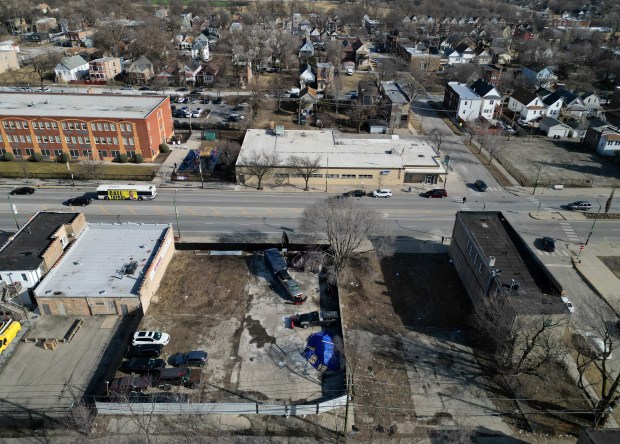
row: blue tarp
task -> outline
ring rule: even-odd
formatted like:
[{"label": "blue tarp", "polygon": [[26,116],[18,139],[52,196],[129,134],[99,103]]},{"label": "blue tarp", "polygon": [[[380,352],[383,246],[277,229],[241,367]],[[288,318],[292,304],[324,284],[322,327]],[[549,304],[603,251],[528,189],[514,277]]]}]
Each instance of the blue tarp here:
[{"label": "blue tarp", "polygon": [[340,366],[339,355],[336,349],[331,336],[328,332],[318,332],[309,336],[307,340],[307,344],[304,352],[304,356],[313,367],[322,372],[329,370],[339,370]]}]

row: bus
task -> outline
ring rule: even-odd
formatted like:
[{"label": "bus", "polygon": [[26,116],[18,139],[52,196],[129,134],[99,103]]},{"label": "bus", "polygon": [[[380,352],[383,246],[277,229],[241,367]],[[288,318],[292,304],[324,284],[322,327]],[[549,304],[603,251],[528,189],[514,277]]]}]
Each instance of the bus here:
[{"label": "bus", "polygon": [[136,200],[153,199],[157,196],[156,185],[133,185],[125,184],[123,185],[100,185],[97,189],[97,198],[105,200]]},{"label": "bus", "polygon": [[21,329],[20,323],[14,320],[9,320],[0,322],[0,353],[2,353],[15,338],[17,334]]}]

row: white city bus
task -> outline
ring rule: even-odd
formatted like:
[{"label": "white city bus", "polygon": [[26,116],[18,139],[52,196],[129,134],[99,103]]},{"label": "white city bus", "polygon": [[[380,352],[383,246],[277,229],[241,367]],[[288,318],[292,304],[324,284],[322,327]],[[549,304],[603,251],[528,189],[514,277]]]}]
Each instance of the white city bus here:
[{"label": "white city bus", "polygon": [[100,185],[97,189],[97,198],[105,200],[137,200],[154,199],[157,194],[156,187],[153,185],[138,185],[128,184],[118,185]]}]

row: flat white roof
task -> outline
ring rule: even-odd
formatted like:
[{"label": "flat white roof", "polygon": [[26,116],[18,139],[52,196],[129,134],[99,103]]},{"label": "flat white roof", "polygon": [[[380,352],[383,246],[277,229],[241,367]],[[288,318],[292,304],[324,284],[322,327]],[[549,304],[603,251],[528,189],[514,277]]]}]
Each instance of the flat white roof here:
[{"label": "flat white roof", "polygon": [[481,100],[480,96],[465,84],[461,84],[457,82],[448,82],[448,85],[454,90],[461,100]]},{"label": "flat white roof", "polygon": [[157,106],[165,100],[165,96],[154,96],[107,94],[79,94],[57,93],[11,92],[0,92],[0,116],[15,116],[32,117],[51,116],[85,118],[139,119],[147,117]]},{"label": "flat white roof", "polygon": [[[44,278],[35,290],[35,295],[41,297],[139,297],[138,293],[144,274],[151,263],[167,231],[170,227],[166,224],[136,224],[132,223],[116,224],[94,224],[88,223],[85,229],[60,260]],[[133,262],[138,263],[134,274],[123,274],[122,269]]]},{"label": "flat white roof", "polygon": [[286,166],[287,161],[292,155],[302,156],[307,155],[311,157],[321,156],[320,164],[322,168],[390,169],[411,168],[429,168],[438,173],[446,173],[440,163],[439,156],[435,150],[423,137],[417,136],[402,137],[387,135],[357,134],[341,133],[335,130],[313,131],[285,130],[283,135],[277,137],[272,130],[256,129],[248,129],[246,133],[237,165],[242,167],[244,155],[255,151],[264,152],[276,151],[282,159],[282,167]]}]

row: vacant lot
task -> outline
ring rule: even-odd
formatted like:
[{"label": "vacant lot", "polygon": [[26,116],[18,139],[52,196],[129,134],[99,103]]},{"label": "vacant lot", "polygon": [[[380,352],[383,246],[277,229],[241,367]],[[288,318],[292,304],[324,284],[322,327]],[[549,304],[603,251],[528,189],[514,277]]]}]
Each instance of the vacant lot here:
[{"label": "vacant lot", "polygon": [[613,186],[620,178],[620,167],[584,147],[581,143],[577,142],[558,140],[552,140],[541,137],[511,137],[509,141],[502,137],[501,146],[498,152],[497,156],[502,164],[519,182],[523,186],[534,186],[538,174],[538,185],[543,186],[551,184],[564,184],[568,186],[589,186],[602,187]]},{"label": "vacant lot", "polygon": [[[13,161],[9,162],[0,162],[2,173],[20,174],[26,176],[30,174],[66,174],[70,172],[76,174],[82,173],[82,168],[79,162],[70,162],[70,171],[67,168],[66,164],[62,163],[47,161],[36,162],[28,161]],[[159,165],[140,165],[129,163],[124,164],[108,162],[101,165],[100,173],[102,176],[107,175],[149,175],[155,172],[159,169]]]},{"label": "vacant lot", "polygon": [[620,256],[599,256],[598,259],[600,259],[607,268],[620,280]]},{"label": "vacant lot", "polygon": [[291,272],[309,298],[303,306],[295,306],[289,303],[279,286],[273,282],[263,263],[262,255],[226,256],[210,256],[205,252],[177,252],[166,272],[155,303],[151,305],[139,328],[166,331],[172,336],[166,348],[166,355],[198,349],[209,352],[209,362],[204,371],[206,384],[202,391],[202,400],[259,401],[303,402],[320,398],[323,394],[321,374],[307,363],[302,354],[307,336],[314,330],[288,329],[288,317],[296,312],[316,310],[319,306],[320,292],[317,276],[311,273]]}]

